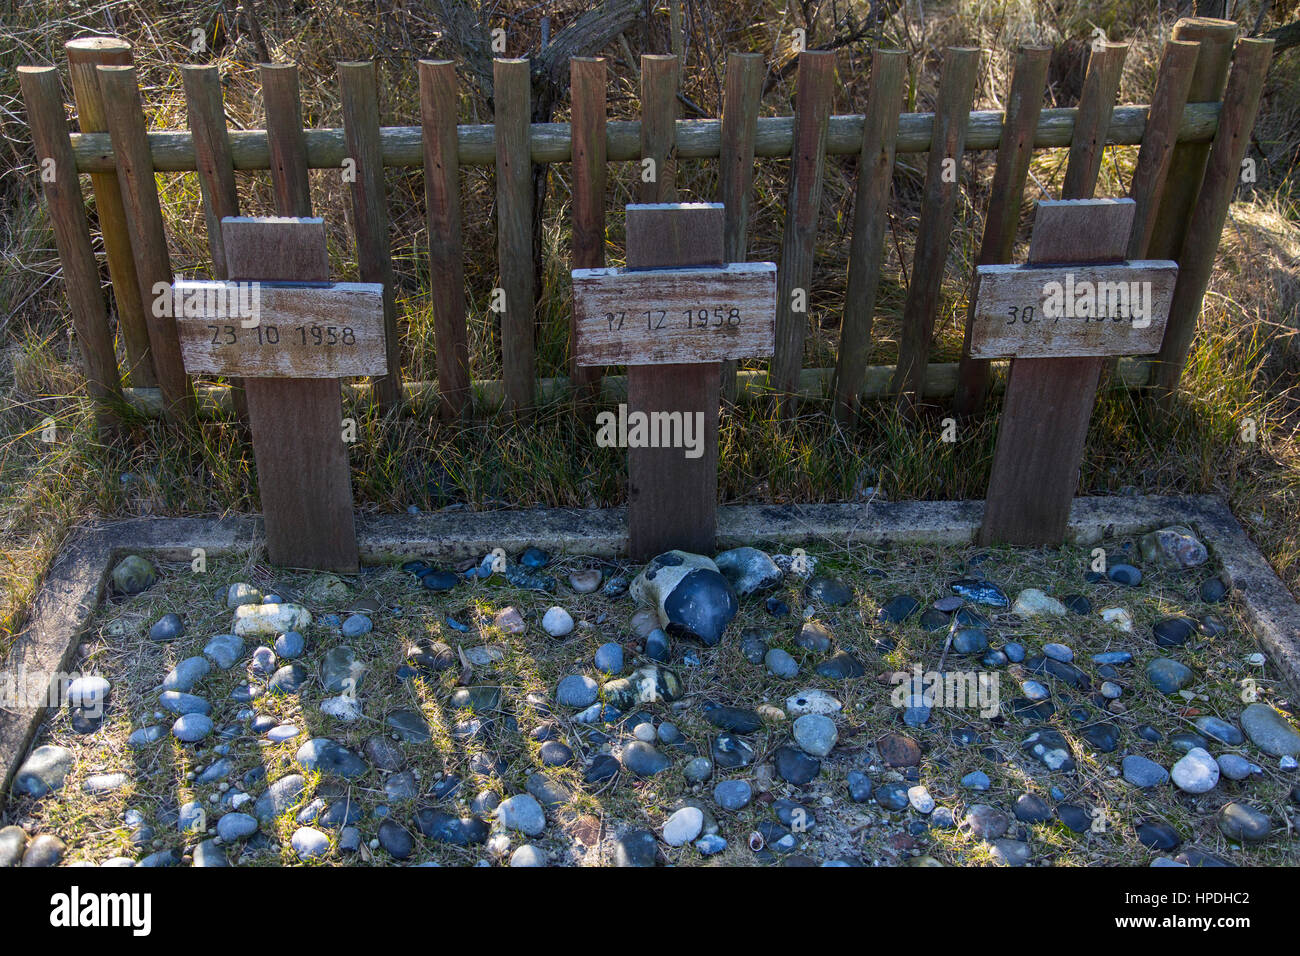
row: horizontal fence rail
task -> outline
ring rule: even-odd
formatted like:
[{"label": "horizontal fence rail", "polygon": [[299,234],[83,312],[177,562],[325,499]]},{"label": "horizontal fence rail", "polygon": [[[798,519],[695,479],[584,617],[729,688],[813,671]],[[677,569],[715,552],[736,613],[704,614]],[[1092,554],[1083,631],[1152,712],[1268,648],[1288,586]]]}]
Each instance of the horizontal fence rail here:
[{"label": "horizontal fence rail", "polygon": [[[676,120],[675,156],[685,159],[719,158],[722,140],[720,119]],[[148,136],[156,172],[185,172],[197,169],[193,135],[186,131],[153,131]],[[423,163],[423,138],[420,126],[381,127],[380,152],[385,167],[420,167]],[[535,123],[530,125],[530,154],[532,163],[560,163],[572,160],[572,131],[569,123]],[[307,167],[317,169],[338,168],[349,155],[343,128],[304,129]],[[495,127],[489,123],[457,126],[458,159],[461,166],[493,166],[496,162]],[[760,158],[790,157],[794,136],[794,117],[759,117],[755,128],[754,155]],[[230,154],[236,170],[266,170],[272,165],[266,130],[230,130]],[[72,148],[79,172],[110,172],[117,168],[110,135],[101,133],[72,134]],[[1070,108],[1043,109],[1034,136],[1033,148],[1058,148],[1071,146],[1078,109]],[[1177,131],[1177,142],[1208,143],[1215,137],[1221,105],[1217,102],[1188,103]],[[864,123],[862,113],[830,116],[826,137],[826,155],[853,155],[861,151]],[[641,121],[609,121],[606,125],[607,161],[629,161],[641,159]],[[1147,127],[1148,106],[1115,107],[1108,130],[1107,144],[1140,145]],[[932,113],[901,113],[895,148],[898,153],[918,153],[930,150],[934,117]],[[998,149],[1004,120],[1002,111],[970,111],[965,140],[966,151]]]}]

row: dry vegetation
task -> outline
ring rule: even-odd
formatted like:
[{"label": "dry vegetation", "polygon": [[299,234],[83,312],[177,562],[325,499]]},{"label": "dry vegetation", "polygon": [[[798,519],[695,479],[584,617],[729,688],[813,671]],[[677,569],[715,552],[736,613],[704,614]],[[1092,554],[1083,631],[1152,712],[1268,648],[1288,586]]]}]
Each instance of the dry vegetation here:
[{"label": "dry vegetation", "polygon": [[[393,126],[418,122],[414,59],[453,55],[433,12],[440,4],[253,2],[264,51],[244,27],[231,34],[224,2],[201,5],[143,0],[77,6],[36,0],[6,12],[0,119],[5,135],[0,184],[0,432],[0,649],[20,622],[35,586],[71,525],[95,517],[256,510],[255,476],[247,437],[229,421],[209,422],[183,436],[141,417],[113,445],[97,445],[67,336],[66,306],[12,70],[19,63],[63,63],[62,43],[73,35],[115,33],[132,40],[152,128],[187,126],[178,65],[196,60],[188,51],[192,29],[202,29],[224,77],[228,122],[239,129],[264,125],[256,65],[263,54],[300,65],[305,122],[316,127],[341,125],[335,62],[371,58],[380,63],[382,120]],[[1300,591],[1300,448],[1297,444],[1298,311],[1300,70],[1294,49],[1275,60],[1251,151],[1261,176],[1233,205],[1182,394],[1172,413],[1149,408],[1140,393],[1112,392],[1099,405],[1081,476],[1080,493],[1207,491],[1226,495],[1292,589]],[[454,432],[436,426],[426,412],[386,421],[358,408],[363,435],[351,454],[359,507],[383,510],[467,503],[472,507],[615,504],[623,499],[623,458],[595,444],[566,407],[556,404],[524,430],[490,418]],[[745,406],[724,415],[721,487],[727,501],[850,500],[870,486],[894,498],[979,497],[987,481],[997,410],[966,425],[956,446],[938,442],[938,423],[903,424],[883,402],[851,429],[840,429],[815,405],[784,426]],[[1086,40],[1096,26],[1131,45],[1119,98],[1126,103],[1148,102],[1160,48],[1177,13],[1133,0],[1074,4],[1007,0],[977,3],[904,4],[860,39],[838,46],[837,113],[861,110],[870,46],[877,41],[911,51],[907,109],[926,110],[932,102],[942,48],[959,42],[986,50],[975,108],[1000,108],[1009,83],[1009,59],[1017,41],[1056,45],[1049,105],[1070,106],[1078,97]],[[781,4],[764,0],[700,0],[686,4],[683,116],[718,115],[724,52],[750,50],[771,54],[786,30],[807,25],[812,46],[835,43],[868,14],[866,3]],[[423,256],[427,249],[420,170],[389,170],[387,182],[407,379],[433,379],[432,319]],[[833,365],[846,272],[855,170],[853,158],[831,158],[827,167],[805,367]],[[472,167],[463,176],[471,364],[475,379],[499,375],[495,333],[485,308],[496,270],[492,170]],[[968,278],[980,237],[994,155],[969,153],[932,358],[950,361],[959,354]],[[871,361],[892,362],[920,198],[924,157],[900,155]],[[545,289],[539,304],[538,372],[562,374],[567,322],[568,166],[551,167],[543,237]],[[208,260],[197,178],[191,174],[158,177],[174,267],[187,275],[206,272]],[[658,12],[611,47],[610,115],[635,117],[638,106],[636,70],[627,57],[671,48],[667,17]],[[482,13],[483,24],[507,27],[511,54],[538,49],[545,13],[555,33],[588,5],[561,0],[541,6],[508,0]],[[750,257],[778,258],[788,162],[765,160],[757,164]],[[336,174],[315,171],[312,201],[328,222],[335,275],[355,277],[349,203]],[[1064,151],[1039,151],[1031,172],[1030,198],[1055,196],[1064,172]],[[683,161],[677,175],[682,199],[714,199],[715,164]],[[1097,195],[1123,195],[1137,149],[1110,148]],[[794,76],[773,56],[763,113],[790,113]],[[240,174],[241,206],[250,215],[271,212],[269,176]],[[632,164],[611,166],[608,209],[631,199]],[[491,106],[465,77],[462,120],[488,122]],[[1273,3],[1263,27],[1295,20],[1295,2]],[[610,260],[621,257],[621,216],[610,216]],[[58,424],[59,442],[42,443],[38,431],[48,415]],[[1246,417],[1260,424],[1258,442],[1238,439]],[[1247,2],[1237,18],[1249,30],[1260,5]],[[568,118],[562,96],[554,118]]]}]

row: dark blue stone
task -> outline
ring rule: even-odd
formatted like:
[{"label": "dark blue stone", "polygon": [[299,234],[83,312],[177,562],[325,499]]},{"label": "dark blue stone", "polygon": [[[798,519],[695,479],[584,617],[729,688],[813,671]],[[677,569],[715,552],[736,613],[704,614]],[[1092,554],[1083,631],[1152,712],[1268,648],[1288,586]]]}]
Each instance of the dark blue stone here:
[{"label": "dark blue stone", "polygon": [[693,636],[710,646],[717,644],[726,628],[738,611],[738,600],[729,583],[719,572],[708,569],[695,569],[686,574],[669,593],[662,604],[669,619],[668,631],[673,634]]}]

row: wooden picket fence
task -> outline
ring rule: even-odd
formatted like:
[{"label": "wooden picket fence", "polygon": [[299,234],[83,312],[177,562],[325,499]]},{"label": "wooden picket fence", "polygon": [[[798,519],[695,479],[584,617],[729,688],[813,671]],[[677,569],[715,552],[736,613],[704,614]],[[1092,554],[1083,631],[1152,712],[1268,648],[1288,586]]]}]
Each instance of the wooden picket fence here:
[{"label": "wooden picket fence", "polygon": [[[756,53],[728,56],[721,119],[677,120],[678,63],[674,56],[642,57],[640,121],[606,120],[606,65],[600,58],[571,60],[571,123],[530,124],[530,63],[502,58],[494,62],[494,124],[458,126],[456,70],[451,62],[419,61],[420,125],[380,128],[374,64],[340,63],[343,128],[302,129],[297,68],[282,63],[261,67],[267,129],[227,130],[218,69],[207,65],[183,69],[190,131],[148,131],[128,44],[110,37],[73,40],[66,47],[80,132],[69,134],[56,68],[23,67],[20,76],[38,163],[52,219],[86,378],[105,425],[124,391],[78,176],[56,174],[71,168],[90,175],[130,384],[137,399],[155,388],[167,416],[184,420],[196,411],[195,392],[183,369],[173,321],[151,314],[155,287],[173,278],[154,172],[198,172],[215,278],[227,277],[219,221],[239,214],[236,174],[270,169],[277,215],[311,216],[308,169],[356,165],[351,189],[361,281],[384,283],[390,374],[372,382],[373,399],[388,409],[413,392],[434,388],[447,419],[464,414],[471,398],[462,249],[460,167],[495,164],[499,279],[507,304],[500,331],[503,374],[498,393],[508,408],[521,412],[555,389],[600,387],[599,370],[572,368],[569,380],[538,382],[535,369],[532,163],[572,163],[572,269],[604,266],[606,163],[653,159],[656,175],[638,183],[638,202],[669,202],[674,196],[671,158],[718,158],[728,260],[743,261],[755,159],[791,157],[779,270],[776,350],[767,374],[744,373],[739,387],[789,399],[801,395],[830,396],[839,415],[851,415],[864,397],[890,395],[909,406],[925,396],[951,395],[955,412],[974,412],[990,390],[990,364],[965,357],[959,365],[930,369],[928,357],[959,189],[953,159],[967,150],[998,150],[978,264],[1008,262],[1012,252],[1032,150],[1069,148],[1061,199],[1092,197],[1107,143],[1141,146],[1129,193],[1137,204],[1128,257],[1178,260],[1180,272],[1163,349],[1155,361],[1121,365],[1123,380],[1173,390],[1185,361],[1262,90],[1272,41],[1237,38],[1235,23],[1191,18],[1178,23],[1163,53],[1151,106],[1114,106],[1126,45],[1094,47],[1077,108],[1043,109],[1050,48],[1020,48],[1005,112],[970,110],[981,52],[958,47],[945,51],[935,113],[898,113],[906,58],[900,51],[874,50],[864,114],[830,115],[835,55],[820,50],[800,53],[794,116],[758,117],[763,61]],[[382,167],[423,167],[435,325],[437,384],[402,382]],[[810,286],[826,155],[860,156],[844,310],[835,369],[801,368],[807,320],[795,293]],[[929,151],[928,164],[896,367],[867,366],[895,154]],[[737,397],[735,366],[723,369],[725,395]]]}]

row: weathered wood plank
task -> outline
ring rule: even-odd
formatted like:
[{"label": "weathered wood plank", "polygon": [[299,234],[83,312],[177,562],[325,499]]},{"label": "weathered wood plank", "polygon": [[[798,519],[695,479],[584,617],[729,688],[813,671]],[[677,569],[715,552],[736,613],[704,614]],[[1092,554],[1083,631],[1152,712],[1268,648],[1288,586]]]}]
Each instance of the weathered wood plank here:
[{"label": "weathered wood plank", "polygon": [[1238,41],[1224,100],[1221,123],[1207,160],[1202,185],[1195,203],[1178,260],[1180,270],[1164,340],[1151,383],[1169,400],[1177,389],[1196,330],[1203,300],[1213,269],[1216,252],[1249,143],[1272,54],[1273,40],[1246,38]]},{"label": "weathered wood plank", "polygon": [[[605,263],[605,198],[607,178],[606,161],[606,112],[608,72],[605,59],[575,57],[570,60],[570,95],[572,107],[573,151],[572,194],[572,269],[602,268]],[[575,316],[570,323],[569,348],[570,376],[575,388],[587,398],[599,390],[600,368],[580,366],[577,361],[577,325]]]},{"label": "weathered wood plank", "polygon": [[456,146],[457,86],[454,62],[421,60],[418,66],[424,151],[423,156],[427,230],[430,244],[429,263],[440,415],[443,422],[461,418],[469,408],[470,388],[463,254],[461,227],[462,220],[458,154]]},{"label": "weathered wood plank", "polygon": [[876,295],[878,288],[894,169],[896,132],[906,55],[900,50],[874,50],[867,97],[865,135],[859,160],[847,287],[834,382],[835,412],[842,422],[855,416],[870,349]]},{"label": "weathered wood plank", "polygon": [[106,439],[119,425],[115,405],[123,399],[113,341],[100,282],[100,276],[91,241],[79,179],[72,156],[57,69],[53,67],[20,67],[17,73],[35,149],[38,179],[41,183],[61,263],[70,316],[87,385],[87,391],[94,403],[97,427]]},{"label": "weathered wood plank", "polygon": [[[718,158],[721,146],[721,122],[716,119],[677,120],[675,140],[677,156],[682,159]],[[157,170],[167,172],[195,170],[192,134],[181,131],[155,131],[148,135]],[[571,130],[568,123],[531,124],[529,139],[531,160],[534,164],[571,161]],[[416,168],[422,164],[421,129],[418,125],[382,128],[381,144],[385,166]],[[495,136],[491,124],[460,125],[457,135],[459,164],[466,166],[492,166],[495,162]],[[304,131],[309,168],[337,169],[347,153],[342,128],[322,128]],[[793,117],[760,117],[756,123],[755,156],[763,158],[790,157],[794,128]],[[1034,148],[1059,148],[1071,145],[1077,107],[1043,109],[1033,141]],[[270,169],[269,146],[265,130],[231,130],[230,135],[236,170]],[[82,133],[71,136],[80,172],[113,172],[114,166],[111,139],[104,133]],[[1189,102],[1177,135],[1179,143],[1209,143],[1217,129],[1218,102]],[[863,114],[843,114],[828,119],[827,155],[857,155],[861,149],[864,124]],[[1003,111],[981,110],[968,114],[966,151],[998,149],[1004,117]],[[932,142],[933,114],[908,113],[900,115],[896,153],[927,153]],[[1147,106],[1125,106],[1114,109],[1107,141],[1119,145],[1140,145],[1147,121]],[[608,159],[613,162],[630,161],[640,158],[641,121],[610,121],[607,128]]]},{"label": "weathered wood plank", "polygon": [[978,266],[979,290],[972,318],[971,356],[978,358],[1034,358],[1136,355],[1158,352],[1179,267],[1172,261],[1138,261],[1115,265],[1080,265],[1063,274],[1061,268],[1005,265]]},{"label": "weathered wood plank", "polygon": [[[292,64],[262,64],[260,69],[266,118],[270,168],[277,212],[282,216],[311,217],[312,211],[306,147],[302,121],[297,67]],[[346,158],[346,136],[344,136],[344,153],[336,167]]]},{"label": "weathered wood plank", "polygon": [[648,55],[641,56],[641,86],[642,120],[640,126],[640,165],[637,170],[637,196],[640,203],[674,203],[676,196],[675,173],[678,60],[674,55]]},{"label": "weathered wood plank", "polygon": [[504,310],[500,313],[503,374],[509,410],[522,415],[533,403],[535,390],[534,263],[532,242],[533,188],[528,146],[531,79],[528,59],[494,60],[494,91],[497,153],[496,180],[499,286],[504,292]]},{"label": "weathered wood plank", "polygon": [[[386,374],[388,359],[385,344],[384,286],[376,283],[336,283],[307,286],[285,286],[224,281],[181,280],[173,283],[173,309],[186,367],[190,372],[251,377],[335,378]],[[237,307],[241,300],[252,308],[246,314]]]},{"label": "weathered wood plank", "polygon": [[[1021,46],[1017,53],[995,169],[977,264],[1010,263],[1019,224],[1025,186],[1032,157],[1032,141],[1042,109],[1052,48],[1043,46]],[[951,405],[953,413],[962,417],[973,414],[983,409],[991,381],[991,371],[988,361],[970,356],[971,313],[968,307],[958,385]]]},{"label": "weathered wood plank", "polygon": [[[95,208],[112,286],[118,327],[125,353],[125,379],[132,386],[154,387],[159,384],[151,353],[145,305],[136,271],[122,193],[115,167],[111,166],[90,173],[92,192],[95,198]],[[107,116],[96,70],[97,65],[132,65],[130,42],[113,37],[84,37],[68,41],[65,48],[81,134],[100,134],[109,140]]]},{"label": "weathered wood plank", "polygon": [[965,123],[974,94],[980,51],[973,48],[949,48],[945,51],[936,108],[934,136],[928,162],[917,238],[899,335],[899,359],[894,377],[899,407],[907,414],[922,400],[926,366],[946,263],[959,185],[959,169],[964,149]]},{"label": "weathered wood plank", "polygon": [[[247,379],[245,383],[269,559],[272,565],[356,572],[358,558],[348,454],[342,438],[342,407],[339,383],[331,379]],[[323,219],[225,219],[223,230],[231,279],[249,281],[329,282],[329,270]]]},{"label": "weathered wood plank", "polygon": [[[745,261],[747,253],[746,239],[749,217],[754,166],[754,147],[762,89],[764,62],[761,53],[730,53],[727,59],[721,126],[718,199],[725,207],[724,232],[724,257],[729,262]],[[737,361],[723,362],[721,388],[724,400],[735,401]]]},{"label": "weathered wood plank", "polygon": [[[143,108],[133,66],[98,66],[97,70],[104,102],[107,123],[118,151],[119,161],[117,173],[125,210],[141,301],[151,305],[156,292],[169,285],[173,277],[167,246],[166,233],[147,141]],[[175,326],[171,320],[155,316],[151,307],[146,313],[151,356],[169,419],[180,422],[192,420],[195,408],[191,384],[184,371]]]},{"label": "weathered wood plank", "polygon": [[1159,69],[1149,117],[1129,191],[1129,195],[1137,204],[1127,257],[1134,259],[1145,257],[1155,225],[1156,212],[1161,202],[1176,143],[1177,130],[1181,122],[1197,61],[1198,45],[1186,41],[1172,40],[1166,43]]},{"label": "weathered wood plank", "polygon": [[776,267],[770,263],[735,263],[716,269],[658,269],[646,272],[609,269],[573,271],[574,314],[577,331],[577,362],[581,365],[654,364],[721,361],[731,359],[766,357],[772,353],[774,332],[773,318],[776,302]]},{"label": "weathered wood plank", "polygon": [[389,221],[379,139],[380,117],[375,66],[373,62],[340,62],[338,66],[344,125],[350,155],[356,164],[351,190],[354,229],[356,234],[359,272],[362,283],[379,283],[383,290],[382,301],[386,370],[371,391],[379,407],[386,411],[397,407],[403,399],[395,285],[389,237]]},{"label": "weathered wood plank", "polygon": [[812,276],[825,163],[825,144],[834,88],[835,55],[828,51],[806,51],[799,54],[795,114],[795,133],[787,195],[778,281],[775,349],[770,365],[770,377],[779,413],[786,414],[793,410],[793,402],[789,398],[797,384],[809,319]]}]

